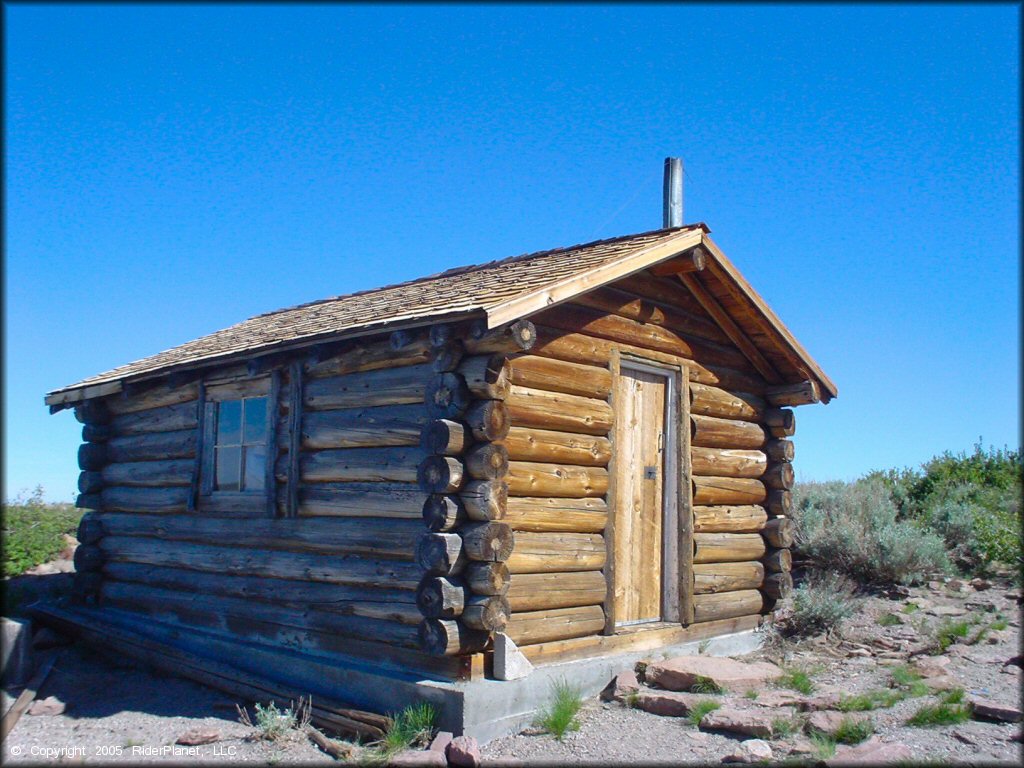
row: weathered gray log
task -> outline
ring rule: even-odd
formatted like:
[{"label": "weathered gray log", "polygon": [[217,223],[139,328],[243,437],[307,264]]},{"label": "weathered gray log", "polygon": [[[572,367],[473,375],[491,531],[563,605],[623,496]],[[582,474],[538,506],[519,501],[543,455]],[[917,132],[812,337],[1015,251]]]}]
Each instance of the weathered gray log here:
[{"label": "weathered gray log", "polygon": [[119,395],[107,398],[104,402],[107,410],[113,415],[119,415],[197,400],[199,391],[199,384],[197,380],[177,385],[167,381],[157,383],[134,386],[128,383]]},{"label": "weathered gray log", "polygon": [[113,433],[119,436],[169,432],[181,430],[194,430],[197,425],[197,401],[192,401],[131,413],[122,414],[113,418],[110,423]]},{"label": "weathered gray log", "polygon": [[408,341],[399,349],[394,348],[388,338],[372,337],[313,346],[309,357],[303,365],[303,373],[310,378],[320,378],[345,375],[375,370],[427,364],[430,360],[431,348],[425,334],[419,335],[415,332],[410,332]]},{"label": "weathered gray log", "polygon": [[332,377],[308,380],[304,389],[304,406],[311,410],[323,410],[347,408],[408,404],[423,402],[425,390],[433,373],[429,364],[416,365],[381,369]]},{"label": "weathered gray log", "polygon": [[511,424],[511,419],[506,405],[503,401],[493,400],[478,400],[472,402],[461,419],[469,429],[474,439],[478,441],[500,441],[508,435]]},{"label": "weathered gray log", "polygon": [[432,619],[424,619],[419,628],[420,647],[426,652],[435,656],[445,656],[462,655],[483,650],[490,638],[490,632],[470,629],[456,620]]},{"label": "weathered gray log", "polygon": [[74,413],[76,420],[83,424],[104,424],[108,422],[111,415],[104,401],[96,399],[88,399],[74,406]]},{"label": "weathered gray log", "polygon": [[111,438],[107,443],[107,460],[113,463],[124,463],[138,461],[190,458],[195,457],[196,441],[196,428],[175,431],[150,433]]},{"label": "weathered gray log", "polygon": [[495,480],[503,477],[508,473],[509,461],[508,452],[504,445],[497,443],[481,443],[471,448],[466,454],[464,458],[465,469],[470,477],[480,480]]},{"label": "weathered gray log", "polygon": [[763,476],[762,480],[767,487],[778,490],[792,490],[795,480],[793,465],[788,462],[779,462],[768,467]]},{"label": "weathered gray log", "polygon": [[787,572],[770,573],[765,579],[761,589],[765,595],[774,600],[784,599],[792,592],[793,584],[792,576]]},{"label": "weathered gray log", "polygon": [[452,530],[467,519],[465,509],[458,495],[430,494],[425,500],[422,514],[424,523],[428,530],[434,532],[447,532]]},{"label": "weathered gray log", "polygon": [[186,512],[189,489],[186,487],[150,488],[113,486],[104,488],[99,494],[86,494],[79,496],[76,507],[105,511],[142,511],[148,513]]},{"label": "weathered gray log", "polygon": [[764,418],[764,422],[769,428],[774,437],[779,438],[793,435],[795,432],[795,415],[793,411],[789,409],[771,408],[765,411]]},{"label": "weathered gray log", "polygon": [[503,481],[474,481],[467,482],[460,492],[460,496],[468,517],[473,520],[484,521],[500,520],[505,516],[508,504],[508,487]]},{"label": "weathered gray log", "polygon": [[485,631],[501,631],[506,628],[511,612],[508,600],[502,596],[471,595],[467,600],[461,615],[461,621],[467,628]]},{"label": "weathered gray log", "polygon": [[443,418],[457,420],[467,409],[471,402],[471,394],[464,379],[460,374],[453,372],[434,374],[426,386],[424,397],[429,415],[435,418]]},{"label": "weathered gray log", "polygon": [[362,408],[353,408],[305,413],[302,419],[301,448],[305,450],[316,450],[338,448],[408,446],[417,445],[426,417],[422,403]]},{"label": "weathered gray log", "polygon": [[78,480],[78,489],[80,494],[92,494],[100,492],[104,485],[102,473],[98,471],[81,471]]},{"label": "weathered gray log", "polygon": [[80,545],[87,545],[95,543],[105,535],[105,530],[102,522],[99,516],[88,511],[80,520],[77,532],[76,537]]},{"label": "weathered gray log", "polygon": [[417,542],[416,549],[416,561],[421,569],[428,575],[447,576],[458,574],[465,566],[467,558],[463,549],[463,542],[460,535],[452,533],[424,533]]},{"label": "weathered gray log", "polygon": [[537,340],[537,329],[531,321],[523,319],[495,329],[484,331],[477,325],[471,326],[470,333],[470,338],[465,341],[467,351],[472,354],[493,353],[514,353],[528,351],[533,348]]},{"label": "weathered gray log", "polygon": [[80,469],[85,470],[101,470],[107,462],[107,443],[85,443],[79,446],[78,453],[78,464]]},{"label": "weathered gray log", "polygon": [[792,508],[792,493],[788,490],[783,490],[773,489],[768,491],[765,503],[765,507],[769,514],[773,516],[783,516],[791,514]]},{"label": "weathered gray log", "polygon": [[776,385],[766,388],[765,395],[768,402],[775,406],[793,406],[820,402],[820,391],[818,385],[810,380],[793,384]]},{"label": "weathered gray log", "polygon": [[504,595],[509,591],[511,580],[510,572],[505,562],[487,562],[473,561],[467,563],[462,574],[462,579],[472,593],[484,595]]},{"label": "weathered gray log", "polygon": [[457,369],[465,354],[464,346],[461,340],[457,339],[453,339],[448,341],[440,347],[435,347],[432,356],[431,366],[433,371],[437,373],[449,372]]},{"label": "weathered gray log", "polygon": [[476,398],[501,400],[506,398],[509,393],[510,385],[507,357],[503,355],[481,355],[464,358],[458,367],[458,371],[463,377],[469,390]]},{"label": "weathered gray log", "polygon": [[767,571],[772,572],[787,572],[791,571],[792,563],[792,557],[790,549],[785,549],[781,548],[768,550],[762,560]]},{"label": "weathered gray log", "polygon": [[113,431],[109,424],[84,424],[82,430],[82,438],[83,442],[104,442],[110,439],[113,435]]},{"label": "weathered gray log", "polygon": [[[418,447],[361,448],[333,449],[303,453],[300,462],[300,477],[303,482],[417,482],[417,467],[423,459],[423,452]],[[287,456],[282,456],[277,463],[277,480],[283,483],[287,480]]]},{"label": "weathered gray log", "polygon": [[431,454],[457,456],[465,452],[472,440],[471,436],[462,424],[448,419],[435,419],[425,423],[421,431],[420,445],[424,452]]},{"label": "weathered gray log", "polygon": [[447,494],[457,491],[463,484],[466,472],[466,468],[457,457],[432,455],[424,458],[417,469],[417,481],[419,486],[425,493],[438,494]]},{"label": "weathered gray log", "polygon": [[444,346],[453,340],[458,339],[465,334],[468,334],[468,326],[463,323],[437,323],[429,327],[429,337],[432,347],[436,349]]},{"label": "weathered gray log", "polygon": [[470,593],[465,584],[458,580],[439,576],[425,576],[416,589],[416,604],[425,618],[456,618],[461,615],[469,597]]},{"label": "weathered gray log", "polygon": [[786,462],[792,462],[795,455],[795,448],[793,442],[785,439],[774,439],[767,442],[765,447],[765,451],[769,459],[773,461]]},{"label": "weathered gray log", "polygon": [[413,329],[399,329],[391,333],[389,337],[389,344],[391,348],[396,351],[406,348],[418,338],[418,332]]},{"label": "weathered gray log", "polygon": [[761,532],[767,542],[771,547],[782,548],[788,548],[792,547],[794,540],[794,532],[792,523],[790,518],[784,517],[777,517],[768,521]]},{"label": "weathered gray log", "polygon": [[466,525],[460,531],[462,542],[462,548],[467,558],[471,560],[500,562],[507,560],[512,553],[514,545],[514,538],[512,530],[509,526],[499,522],[482,522]]},{"label": "weathered gray log", "polygon": [[75,549],[74,556],[74,564],[76,571],[100,571],[106,558],[104,553],[97,545],[91,545],[81,544]]},{"label": "weathered gray log", "polygon": [[178,459],[176,460],[129,462],[130,463],[106,464],[101,471],[102,480],[105,485],[117,486],[161,487],[191,486],[194,462],[190,459]]},{"label": "weathered gray log", "polygon": [[423,494],[414,483],[357,483],[345,482],[334,484],[318,484],[304,485],[299,489],[298,514],[302,517],[326,516],[335,517],[373,517],[407,519],[419,519],[422,510]]},{"label": "weathered gray log", "polygon": [[95,600],[99,592],[103,582],[103,575],[97,571],[80,572],[74,573],[72,584],[72,596],[78,602],[91,602]]}]

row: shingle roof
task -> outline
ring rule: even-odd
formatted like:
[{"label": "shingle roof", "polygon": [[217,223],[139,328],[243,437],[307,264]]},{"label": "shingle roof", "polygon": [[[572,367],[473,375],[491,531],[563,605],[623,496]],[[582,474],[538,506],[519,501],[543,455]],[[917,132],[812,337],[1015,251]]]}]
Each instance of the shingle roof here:
[{"label": "shingle roof", "polygon": [[707,229],[702,223],[678,228],[655,230],[457,268],[407,282],[317,301],[260,315],[195,340],[52,391],[50,395],[126,379],[147,376],[176,366],[197,364],[278,345],[328,336],[349,334],[456,313],[484,312],[514,297],[534,292],[582,271],[624,258],[671,239],[688,230]]}]

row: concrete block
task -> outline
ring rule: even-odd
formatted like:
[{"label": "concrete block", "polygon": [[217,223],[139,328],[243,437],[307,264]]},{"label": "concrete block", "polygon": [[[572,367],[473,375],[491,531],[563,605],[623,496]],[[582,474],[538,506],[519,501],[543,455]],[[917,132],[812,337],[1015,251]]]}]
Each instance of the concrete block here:
[{"label": "concrete block", "polygon": [[527,677],[534,669],[533,665],[519,650],[513,640],[503,633],[499,632],[494,634],[494,646],[493,667],[494,677],[499,680],[509,681]]},{"label": "concrete block", "polygon": [[21,687],[27,683],[33,670],[31,627],[30,622],[11,619],[2,616],[2,646],[0,646],[0,676],[4,686]]}]

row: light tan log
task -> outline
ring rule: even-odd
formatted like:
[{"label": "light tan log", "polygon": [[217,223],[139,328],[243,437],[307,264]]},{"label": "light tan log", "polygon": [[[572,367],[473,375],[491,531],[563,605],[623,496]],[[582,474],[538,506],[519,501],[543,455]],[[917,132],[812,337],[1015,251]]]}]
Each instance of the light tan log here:
[{"label": "light tan log", "polygon": [[464,506],[457,495],[430,494],[423,505],[423,519],[427,530],[435,532],[449,532],[465,521],[467,518]]},{"label": "light tan log", "polygon": [[763,598],[761,592],[756,589],[698,595],[694,595],[694,622],[702,622],[755,614],[761,611],[763,604]]},{"label": "light tan log", "polygon": [[509,362],[509,378],[511,384],[528,388],[606,400],[611,392],[611,372],[605,367],[568,362],[534,355],[523,355],[511,358]]},{"label": "light tan log", "polygon": [[509,460],[582,465],[587,466],[607,466],[611,457],[611,442],[605,437],[524,427],[513,427],[506,438],[502,441],[508,450]]},{"label": "light tan log", "polygon": [[454,457],[432,455],[424,458],[418,467],[417,476],[417,482],[420,489],[426,493],[437,494],[445,494],[455,492],[462,486],[465,476],[465,467],[459,459]]},{"label": "light tan log", "polygon": [[497,522],[479,522],[469,524],[462,527],[459,532],[462,538],[462,547],[466,557],[471,560],[490,562],[503,562],[508,560],[513,550],[515,539],[511,528],[503,523]]},{"label": "light tan log", "polygon": [[757,423],[699,415],[691,415],[691,445],[702,447],[715,447],[741,449],[746,448],[759,448],[765,445],[769,437],[767,430],[761,425]]},{"label": "light tan log", "polygon": [[768,518],[765,510],[762,506],[752,505],[743,505],[739,506],[694,506],[694,532],[704,533],[719,532],[750,533],[760,531],[764,526]]},{"label": "light tan log", "polygon": [[533,322],[524,319],[495,329],[485,330],[481,324],[474,324],[471,328],[470,338],[464,340],[467,352],[471,354],[496,353],[516,353],[530,351],[536,343],[537,331]]},{"label": "light tan log", "polygon": [[604,530],[608,519],[608,508],[604,499],[591,497],[580,499],[573,499],[542,497],[514,497],[508,500],[507,510],[504,520],[515,531],[538,532],[556,532],[599,533]]},{"label": "light tan log", "polygon": [[749,478],[713,477],[694,476],[692,480],[693,488],[693,504],[698,505],[733,505],[758,504],[766,500],[766,490],[764,484],[758,480]]},{"label": "light tan log", "polygon": [[759,533],[744,534],[740,533],[695,533],[693,537],[694,541],[694,550],[693,563],[715,563],[749,561],[760,559],[765,553],[766,549],[764,540]]},{"label": "light tan log", "polygon": [[500,441],[507,435],[511,425],[511,419],[506,405],[503,401],[491,400],[477,400],[471,402],[461,419],[469,429],[473,438],[478,441]]},{"label": "light tan log", "polygon": [[767,572],[790,572],[792,565],[792,558],[790,549],[772,549],[768,551],[762,559]]},{"label": "light tan log", "polygon": [[691,413],[722,418],[755,421],[760,420],[767,408],[765,401],[759,397],[750,393],[732,392],[716,387],[695,382],[690,385]]},{"label": "light tan log", "polygon": [[122,414],[113,418],[110,423],[112,433],[119,436],[136,435],[184,430],[194,430],[197,425],[197,401],[192,401],[131,413]]},{"label": "light tan log", "polygon": [[576,302],[644,322],[652,322],[668,328],[724,344],[731,344],[730,340],[706,314],[704,310],[688,291],[675,280],[662,280],[645,273],[637,273],[615,283],[615,288],[606,286],[575,299]]},{"label": "light tan log", "polygon": [[515,574],[562,572],[598,570],[604,567],[606,560],[606,548],[604,538],[601,534],[519,532],[515,537],[515,546],[507,563],[515,581]]},{"label": "light tan log", "polygon": [[789,409],[770,408],[764,413],[764,421],[772,435],[777,438],[787,437],[795,434],[795,415],[793,411]]},{"label": "light tan log", "polygon": [[519,646],[586,636],[601,632],[605,623],[604,612],[600,605],[563,608],[517,613],[513,613],[505,631],[508,636]]},{"label": "light tan log", "polygon": [[417,337],[414,331],[403,331],[403,336],[399,339],[401,346],[396,348],[389,337],[382,340],[348,342],[345,350],[319,361],[304,363],[304,374],[311,379],[333,377],[382,369],[388,369],[427,364],[431,357],[431,348],[428,339],[424,336]]},{"label": "light tan log", "polygon": [[494,480],[502,478],[507,474],[509,463],[508,451],[502,443],[480,443],[469,449],[463,459],[467,474],[474,479],[483,480]]},{"label": "light tan log", "polygon": [[793,580],[790,572],[779,572],[769,574],[761,588],[765,595],[774,600],[784,599],[789,596],[792,591],[793,585]]},{"label": "light tan log", "polygon": [[434,374],[429,364],[389,368],[318,379],[313,379],[306,382],[303,395],[304,406],[310,410],[318,410],[423,403],[426,386]]},{"label": "light tan log", "polygon": [[[300,459],[300,476],[302,481],[311,483],[326,482],[417,482],[417,470],[425,454],[417,447],[392,447],[388,448],[366,448],[334,449],[303,453]],[[277,463],[277,480],[282,483],[287,481],[287,456],[282,456]]]},{"label": "light tan log", "polygon": [[795,449],[794,445],[791,441],[783,439],[775,439],[768,441],[765,447],[765,451],[769,459],[773,461],[779,461],[792,462],[795,455]]},{"label": "light tan log", "polygon": [[434,371],[439,373],[452,371],[456,370],[464,358],[465,352],[464,345],[460,339],[453,339],[448,341],[441,346],[434,348],[431,361],[431,366]]},{"label": "light tan log", "polygon": [[465,567],[462,574],[462,579],[472,593],[483,595],[503,595],[508,592],[511,582],[510,573],[506,563],[500,562],[489,562],[471,561]]},{"label": "light tan log", "polygon": [[189,458],[180,460],[150,461],[110,464],[103,467],[101,474],[104,485],[112,485],[151,487],[190,486],[195,462]]},{"label": "light tan log", "polygon": [[423,533],[417,543],[415,553],[416,561],[421,569],[428,575],[437,576],[451,576],[460,573],[464,567],[467,559],[463,550],[462,538],[458,534],[450,533]]},{"label": "light tan log", "polygon": [[769,466],[762,479],[765,485],[770,488],[778,490],[790,490],[794,487],[795,477],[792,463],[787,462],[781,462]]},{"label": "light tan log", "polygon": [[107,535],[98,544],[109,560],[189,569],[208,572],[245,575],[258,575],[270,578],[295,579],[346,584],[358,584],[378,588],[415,589],[421,577],[419,567],[411,561],[381,559],[377,560],[355,555],[343,556],[207,545],[180,541],[166,542],[150,538]]},{"label": "light tan log", "polygon": [[782,548],[788,548],[792,547],[794,539],[794,528],[791,519],[786,517],[777,517],[768,521],[761,532],[767,542],[771,547]]},{"label": "light tan log", "polygon": [[510,496],[551,497],[565,497],[576,498],[604,496],[608,489],[608,472],[605,468],[528,462],[510,462],[507,479]]},{"label": "light tan log", "polygon": [[763,476],[768,465],[767,455],[759,450],[747,449],[713,448],[694,447],[691,450],[691,467],[693,475],[756,478]]},{"label": "light tan log", "polygon": [[305,450],[318,450],[336,448],[380,447],[393,446],[413,446],[418,444],[426,416],[422,403],[402,405],[306,412],[302,417],[301,448]]},{"label": "light tan log", "polygon": [[693,566],[694,582],[694,590],[696,594],[707,594],[711,593],[760,588],[764,580],[764,567],[759,561],[748,561],[746,562],[712,563],[697,564]]},{"label": "light tan log", "polygon": [[795,406],[820,402],[820,389],[814,381],[805,381],[794,384],[775,385],[768,388],[765,393],[767,401],[775,406]]},{"label": "light tan log", "polygon": [[471,437],[461,423],[445,419],[435,419],[427,422],[422,428],[420,446],[426,453],[451,456],[461,455],[471,443]]},{"label": "light tan log", "polygon": [[107,398],[104,402],[107,411],[114,416],[130,413],[197,400],[199,389],[198,381],[180,385],[173,385],[165,381],[148,387],[144,389],[135,389],[130,385],[118,395]]},{"label": "light tan log", "polygon": [[560,573],[524,573],[515,575],[507,595],[512,611],[519,612],[594,605],[601,605],[606,598],[607,584],[604,574],[600,571],[591,571]]},{"label": "light tan log", "polygon": [[644,323],[577,304],[567,303],[544,311],[537,317],[540,323],[569,332],[592,335],[611,341],[649,348],[666,353],[741,369],[749,365],[745,357],[735,348],[667,329],[652,323]]},{"label": "light tan log", "polygon": [[467,482],[459,494],[467,515],[471,520],[484,521],[502,520],[505,516],[508,502],[508,488],[506,483],[502,481],[474,481]]},{"label": "light tan log", "polygon": [[[538,327],[538,343],[532,354],[575,362],[597,365],[607,365],[613,349],[672,365],[679,365],[682,356],[664,353],[644,347],[612,342],[582,333],[571,333],[547,327]],[[688,359],[687,366],[691,380],[739,391],[760,392],[765,386],[764,381],[756,374],[716,365],[708,365]]]},{"label": "light tan log", "polygon": [[791,491],[785,490],[769,490],[767,496],[765,507],[770,516],[789,515],[792,510],[792,495]]},{"label": "light tan log", "polygon": [[510,388],[509,373],[507,358],[503,355],[480,355],[464,358],[458,367],[458,372],[463,376],[470,391],[476,398],[485,399],[504,400],[507,396]]},{"label": "light tan log", "polygon": [[605,436],[613,425],[613,415],[611,406],[603,400],[516,386],[512,386],[506,402],[512,425]]},{"label": "light tan log", "polygon": [[111,438],[106,444],[106,460],[115,463],[123,463],[137,461],[190,458],[195,456],[196,434],[195,428],[177,431],[135,435]]},{"label": "light tan log", "polygon": [[652,275],[648,269],[615,281],[615,287],[629,293],[680,311],[684,311],[689,315],[704,320],[717,331],[719,337],[712,337],[729,344],[728,338],[707,315],[702,305],[676,278],[663,278]]},{"label": "light tan log", "polygon": [[485,631],[503,631],[507,625],[511,612],[508,601],[504,596],[473,595],[468,598],[461,616],[461,621],[467,628]]},{"label": "light tan log", "polygon": [[416,604],[423,616],[427,618],[438,618],[451,619],[460,616],[470,595],[465,584],[458,580],[439,576],[425,576],[416,589]]},{"label": "light tan log", "polygon": [[650,273],[659,277],[670,276],[697,271],[701,271],[705,268],[707,256],[703,249],[696,247],[686,253],[650,267]]},{"label": "light tan log", "polygon": [[426,652],[435,656],[446,656],[461,655],[482,651],[491,636],[489,632],[470,629],[456,620],[432,619],[424,619],[419,628],[420,647]]},{"label": "light tan log", "polygon": [[315,484],[299,488],[299,517],[329,516],[334,517],[371,517],[417,519],[422,515],[423,494],[415,484],[393,483],[342,483],[338,484]]}]

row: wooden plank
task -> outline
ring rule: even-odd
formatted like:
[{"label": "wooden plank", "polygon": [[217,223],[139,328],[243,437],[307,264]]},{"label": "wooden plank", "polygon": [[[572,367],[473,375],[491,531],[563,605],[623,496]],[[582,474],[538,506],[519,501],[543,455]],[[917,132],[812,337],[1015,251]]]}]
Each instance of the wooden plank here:
[{"label": "wooden plank", "polygon": [[205,453],[210,453],[209,449],[204,452],[204,446],[208,437],[209,428],[206,423],[207,419],[206,394],[205,385],[200,381],[198,386],[196,411],[199,423],[195,432],[195,453],[186,510],[190,513],[195,512],[200,494],[203,487],[203,470],[206,459]]},{"label": "wooden plank", "polygon": [[290,366],[289,389],[289,406],[287,426],[287,464],[285,518],[297,518],[299,508],[300,462],[304,393],[304,366],[296,360]]},{"label": "wooden plank", "polygon": [[612,379],[608,400],[613,416],[613,421],[609,436],[611,447],[611,457],[608,468],[609,476],[609,484],[606,496],[609,513],[604,533],[606,545],[606,561],[604,573],[606,583],[605,616],[605,624],[601,634],[610,636],[615,633],[617,618],[615,594],[617,553],[616,512],[620,504],[620,492],[617,479],[623,459],[616,460],[616,455],[623,450],[618,436],[620,432],[620,423],[623,418],[621,412],[621,397],[618,384],[621,374],[621,354],[618,348],[612,348],[609,353],[608,364]]},{"label": "wooden plank", "polygon": [[264,493],[265,516],[273,519],[276,515],[277,481],[276,477],[275,466],[278,453],[278,437],[280,415],[281,373],[278,368],[271,372],[269,389],[267,399],[266,456],[265,460]]},{"label": "wooden plank", "polygon": [[0,726],[0,741],[5,741],[7,737],[22,715],[29,707],[48,676],[61,652],[57,651],[46,655],[42,660],[36,672],[8,710],[4,714]]},{"label": "wooden plank", "polygon": [[689,391],[690,383],[688,368],[684,366],[679,385],[678,448],[679,456],[678,461],[680,482],[678,484],[678,547],[679,621],[688,626],[694,622],[693,598],[694,588],[693,559],[693,540],[694,522],[692,484],[692,455],[690,421],[690,410],[691,396]]}]

